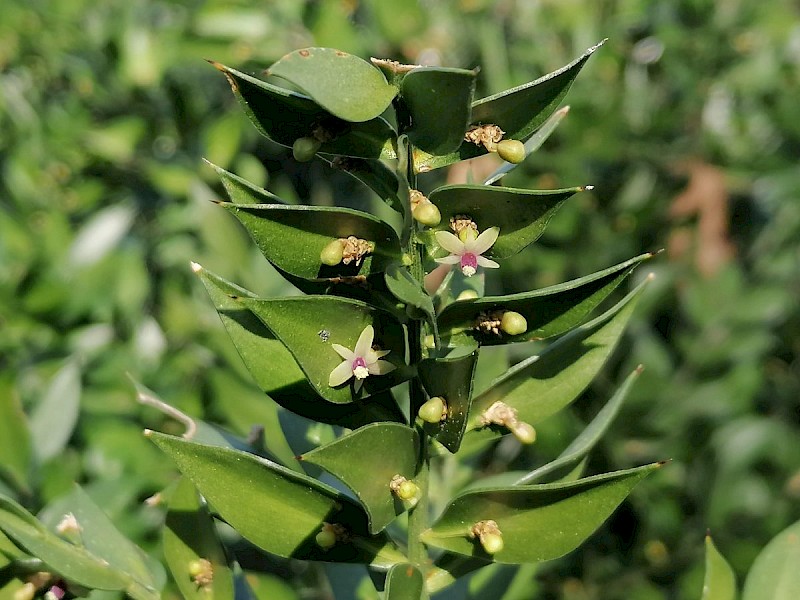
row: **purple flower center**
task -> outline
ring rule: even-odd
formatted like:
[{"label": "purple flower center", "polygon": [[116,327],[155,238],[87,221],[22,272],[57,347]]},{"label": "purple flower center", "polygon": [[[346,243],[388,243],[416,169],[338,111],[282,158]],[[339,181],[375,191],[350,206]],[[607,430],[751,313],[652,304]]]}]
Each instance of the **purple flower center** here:
[{"label": "purple flower center", "polygon": [[473,253],[467,252],[462,255],[460,263],[462,270],[466,267],[470,268],[474,271],[477,267],[477,256]]},{"label": "purple flower center", "polygon": [[356,357],[352,364],[352,370],[354,371],[359,367],[363,368],[367,368],[367,366],[364,358],[359,356],[360,357]]}]

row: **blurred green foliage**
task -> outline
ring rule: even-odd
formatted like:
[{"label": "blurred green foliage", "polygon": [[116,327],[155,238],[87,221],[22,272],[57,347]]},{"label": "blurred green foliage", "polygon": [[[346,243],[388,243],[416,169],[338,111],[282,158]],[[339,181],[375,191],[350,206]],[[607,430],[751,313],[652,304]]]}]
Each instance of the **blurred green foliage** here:
[{"label": "blurred green foliage", "polygon": [[[373,200],[318,161],[298,166],[287,151],[258,137],[237,108],[225,79],[202,59],[213,59],[255,74],[288,51],[309,45],[332,46],[357,54],[465,68],[480,66],[478,98],[524,82],[564,65],[602,38],[610,40],[589,62],[569,94],[570,113],[545,145],[503,181],[508,186],[548,188],[593,184],[596,188],[567,202],[534,248],[509,261],[512,267],[488,282],[489,290],[511,292],[541,287],[590,273],[641,252],[667,248],[651,265],[657,277],[611,370],[584,396],[573,417],[558,416],[540,428],[538,443],[522,456],[506,445],[478,458],[488,475],[504,466],[552,459],[637,363],[646,367],[593,465],[606,471],[669,457],[673,464],[652,477],[589,543],[565,559],[505,579],[521,593],[566,600],[698,598],[702,584],[702,542],[707,527],[740,578],[769,539],[800,517],[800,208],[798,204],[800,121],[792,91],[799,84],[800,42],[796,6],[788,0],[759,3],[736,0],[455,1],[398,5],[377,0],[309,2],[274,0],[265,6],[242,2],[7,1],[0,24],[0,394],[7,433],[0,440],[0,488],[36,511],[64,496],[78,480],[121,530],[156,555],[160,513],[140,502],[169,484],[175,471],[141,435],[143,425],[173,432],[178,426],[136,402],[128,372],[176,407],[245,435],[253,423],[289,423],[291,448],[272,449],[290,456],[320,443],[319,431],[269,404],[252,385],[189,265],[190,259],[267,296],[287,291],[233,220],[210,201],[223,196],[202,156],[290,200],[377,206]],[[272,566],[297,588],[352,584],[352,598],[359,583],[348,570],[294,574],[279,564]],[[21,430],[20,406],[30,422],[30,444]],[[435,172],[421,179],[430,188],[448,174]],[[477,578],[469,586],[487,598]]]}]

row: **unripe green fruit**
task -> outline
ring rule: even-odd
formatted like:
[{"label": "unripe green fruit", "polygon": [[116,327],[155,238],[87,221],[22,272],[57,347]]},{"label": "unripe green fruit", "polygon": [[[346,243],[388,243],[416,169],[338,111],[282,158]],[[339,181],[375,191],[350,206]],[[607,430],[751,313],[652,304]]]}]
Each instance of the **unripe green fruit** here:
[{"label": "unripe green fruit", "polygon": [[525,317],[519,313],[512,311],[505,311],[502,316],[500,327],[503,332],[508,335],[519,335],[526,332],[528,326]]},{"label": "unripe green fruit", "polygon": [[499,552],[503,549],[504,545],[503,539],[501,535],[497,533],[488,533],[481,536],[480,541],[485,553],[493,555]]},{"label": "unripe green fruit", "polygon": [[518,140],[508,139],[499,142],[496,147],[497,154],[504,160],[510,163],[517,164],[522,162],[526,158],[526,154],[524,144]]},{"label": "unripe green fruit", "polygon": [[189,563],[188,568],[188,572],[190,576],[195,577],[201,574],[204,570],[204,563],[200,560],[194,560]]},{"label": "unripe green fruit", "polygon": [[520,443],[528,445],[534,443],[536,439],[536,433],[534,428],[529,424],[525,422],[519,422],[510,430]]},{"label": "unripe green fruit", "polygon": [[415,220],[424,225],[430,227],[434,227],[441,222],[441,214],[437,206],[430,202],[420,202],[412,212],[412,215]]},{"label": "unripe green fruit", "polygon": [[330,529],[326,527],[321,530],[315,537],[315,541],[319,547],[326,550],[334,546],[336,542],[336,536],[334,532]]},{"label": "unripe green fruit", "polygon": [[444,415],[445,409],[445,404],[443,398],[437,396],[430,399],[421,406],[418,412],[419,418],[426,422],[434,424],[438,424]]},{"label": "unripe green fruit", "polygon": [[461,292],[455,300],[459,301],[478,298],[478,293],[474,290],[468,289]]},{"label": "unripe green fruit", "polygon": [[292,147],[293,157],[299,162],[307,162],[311,160],[322,145],[320,141],[312,137],[302,137],[296,139]]},{"label": "unripe green fruit", "polygon": [[336,266],[342,262],[344,245],[342,241],[337,239],[332,241],[324,247],[320,254],[320,259],[323,264],[330,266]]},{"label": "unripe green fruit", "polygon": [[409,500],[415,497],[419,492],[419,488],[414,482],[409,480],[404,480],[399,486],[397,490],[397,495],[400,499],[405,500]]}]

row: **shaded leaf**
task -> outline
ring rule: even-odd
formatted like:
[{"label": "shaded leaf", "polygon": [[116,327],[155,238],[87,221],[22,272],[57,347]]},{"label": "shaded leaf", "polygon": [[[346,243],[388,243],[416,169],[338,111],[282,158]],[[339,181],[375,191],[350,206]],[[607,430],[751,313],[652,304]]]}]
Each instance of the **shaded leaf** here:
[{"label": "shaded leaf", "polygon": [[388,289],[396,298],[405,304],[422,311],[433,329],[435,337],[438,343],[438,333],[437,322],[432,298],[423,287],[421,283],[414,279],[408,269],[397,264],[393,264],[386,268],[385,282]]},{"label": "shaded leaf", "polygon": [[[479,427],[481,414],[495,402],[500,400],[517,410],[520,421],[534,425],[567,406],[576,399],[594,378],[617,344],[635,307],[637,298],[645,285],[645,281],[613,308],[590,322],[575,329],[556,341],[538,356],[534,356],[517,364],[496,380],[492,386],[473,400],[468,429]],[[484,439],[496,437],[506,430],[496,431],[489,427],[468,435]]]},{"label": "shaded leaf", "polygon": [[408,212],[408,190],[402,187],[394,171],[388,168],[381,160],[346,157],[337,157],[329,160],[325,155],[322,159],[329,163],[331,167],[341,170],[361,182],[369,188],[393,209],[401,213]]},{"label": "shaded leaf", "polygon": [[366,510],[369,520],[370,532],[376,533],[382,530],[399,514],[406,509],[390,489],[390,482],[396,474],[410,480],[414,479],[419,453],[419,440],[416,431],[407,426],[394,423],[373,423],[343,436],[331,443],[306,453],[300,457],[303,461],[320,466],[346,484],[355,494]]},{"label": "shaded leaf", "polygon": [[[651,258],[653,254],[644,254],[614,266],[578,279],[533,291],[503,296],[490,296],[453,302],[444,308],[438,318],[440,333],[444,343],[451,345],[493,345],[545,339],[568,331],[579,324],[642,262]],[[527,331],[515,336],[482,332],[475,327],[482,315],[489,315],[509,310],[520,313],[527,321]]]},{"label": "shaded leaf", "polygon": [[638,482],[662,464],[657,463],[646,466],[590,477],[573,482],[476,490],[459,495],[447,507],[437,522],[420,537],[426,544],[468,556],[488,557],[476,540],[470,538],[470,528],[477,522],[490,519],[496,522],[502,534],[504,547],[491,558],[497,562],[515,564],[537,562],[555,559],[575,549],[604,522],[627,496]]},{"label": "shaded leaf", "polygon": [[458,452],[466,428],[469,411],[474,373],[478,356],[477,349],[466,355],[452,358],[429,358],[422,361],[419,366],[419,377],[429,397],[443,397],[447,408],[447,416],[438,426],[434,424],[426,424],[426,428],[434,438],[452,453]]},{"label": "shaded leaf", "polygon": [[311,386],[291,353],[253,313],[231,297],[256,298],[254,294],[210,272],[195,264],[193,267],[205,286],[233,343],[257,385],[283,407],[302,416],[321,422],[353,428],[378,420],[403,422],[404,418],[389,392],[375,395],[366,400],[340,405],[332,404],[321,398]]},{"label": "shaded leaf", "polygon": [[76,360],[69,360],[54,376],[44,396],[34,409],[30,417],[30,429],[34,452],[40,461],[45,461],[58,455],[66,446],[72,434],[79,415],[81,390],[81,372]]},{"label": "shaded leaf", "polygon": [[[164,557],[174,580],[184,598],[188,600],[212,597],[216,600],[234,599],[233,577],[226,558],[224,550],[217,536],[212,518],[190,479],[183,477],[170,493],[165,525],[162,531],[162,538]],[[212,581],[207,585],[200,586],[194,581],[190,572],[190,565],[202,559],[210,562],[213,575]]]},{"label": "shaded leaf", "polygon": [[[325,279],[370,274],[384,271],[389,264],[400,257],[400,243],[393,229],[386,223],[367,213],[346,208],[273,204],[238,204],[222,203],[243,225],[266,258],[277,267],[295,276],[311,279]],[[374,244],[374,250],[360,260],[334,266],[322,265],[320,253],[330,242],[352,236]]]},{"label": "shaded leaf", "polygon": [[635,381],[643,370],[640,366],[630,374],[612,397],[589,424],[568,446],[556,459],[526,474],[522,477],[517,477],[514,484],[521,485],[537,482],[545,482],[558,480],[568,476],[585,458],[594,446],[599,442],[618,413]]},{"label": "shaded leaf", "polygon": [[759,600],[768,598],[772,600],[794,600],[800,596],[800,570],[797,566],[800,562],[800,520],[784,530],[771,540],[756,558],[746,578],[742,595],[742,600]]},{"label": "shaded leaf", "polygon": [[737,596],[736,581],[732,568],[716,548],[710,535],[705,536],[705,574],[703,588],[702,600],[735,600]]},{"label": "shaded leaf", "polygon": [[10,384],[5,386],[6,381],[0,381],[0,479],[6,479],[16,490],[28,490],[27,480],[31,457],[31,437],[27,420],[21,406],[17,395]]},{"label": "shaded leaf", "polygon": [[382,72],[364,60],[345,52],[329,48],[305,48],[289,53],[270,66],[266,74],[282,78],[296,86],[327,111],[344,120],[352,122],[365,122],[379,116],[389,105],[397,93],[397,89],[387,82]]},{"label": "shaded leaf", "polygon": [[220,167],[206,160],[205,162],[215,170],[220,178],[224,188],[230,199],[235,204],[286,204],[281,198],[243,178]]},{"label": "shaded leaf", "polygon": [[429,195],[429,200],[439,208],[442,218],[440,225],[424,232],[424,239],[429,255],[437,259],[449,253],[438,246],[435,236],[436,231],[450,231],[450,220],[457,215],[469,216],[477,225],[480,232],[492,227],[500,227],[499,238],[485,254],[500,260],[514,255],[539,238],[552,217],[564,201],[584,188],[579,187],[560,190],[547,190],[543,191],[489,186],[463,185],[449,185],[437,188]]},{"label": "shaded leaf", "polygon": [[385,590],[385,600],[419,600],[423,598],[424,580],[421,572],[415,567],[408,563],[401,563],[393,566],[390,570],[387,576]]},{"label": "shaded leaf", "polygon": [[469,123],[476,82],[477,71],[442,67],[419,67],[408,72],[402,79],[400,86],[400,94],[410,114],[410,126],[407,132],[409,139],[414,146],[434,155],[441,155],[456,151],[462,143]]},{"label": "shaded leaf", "polygon": [[[217,513],[244,537],[257,546],[279,556],[314,560],[361,563],[387,567],[404,558],[394,549],[386,537],[368,535],[367,514],[350,499],[316,480],[254,455],[229,449],[204,445],[154,432],[148,432],[149,437],[174,460],[181,472],[191,480]],[[349,530],[350,538],[325,551],[316,544],[315,537],[324,522],[342,524]]]},{"label": "shaded leaf", "polygon": [[[577,75],[588,59],[604,42],[590,48],[576,60],[561,68],[536,80],[479,100],[473,103],[470,124],[496,124],[505,132],[504,139],[517,139],[524,142],[556,111]],[[423,172],[446,166],[455,162],[479,156],[487,152],[482,145],[478,146],[469,142],[463,142],[456,152],[439,156],[422,151],[416,151],[414,155],[414,164],[416,172]]]},{"label": "shaded leaf", "polygon": [[337,118],[306,96],[271,84],[220,64],[211,63],[227,77],[235,95],[249,118],[262,134],[281,145],[291,147],[296,139],[312,135],[315,128],[322,125],[334,138],[321,144],[320,151],[331,154],[368,158],[395,158],[396,154],[394,147],[395,133],[386,121],[378,117],[362,123],[349,123]]}]

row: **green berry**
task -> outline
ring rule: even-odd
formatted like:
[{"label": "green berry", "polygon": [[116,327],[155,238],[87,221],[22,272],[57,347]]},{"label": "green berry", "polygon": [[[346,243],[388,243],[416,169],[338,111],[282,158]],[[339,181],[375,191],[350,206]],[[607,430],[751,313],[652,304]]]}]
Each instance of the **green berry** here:
[{"label": "green berry", "polygon": [[326,550],[334,546],[336,542],[336,534],[331,528],[325,527],[315,536],[315,540],[318,546],[323,549]]},{"label": "green berry", "polygon": [[459,301],[478,298],[478,293],[474,290],[470,289],[466,289],[459,294],[456,300]]},{"label": "green berry", "polygon": [[529,424],[524,422],[520,422],[511,428],[511,431],[520,443],[528,445],[534,443],[536,438],[536,433],[534,428]]},{"label": "green berry", "polygon": [[494,555],[502,550],[504,546],[503,537],[498,533],[487,533],[480,537],[481,544],[484,550],[487,554]]},{"label": "green berry", "polygon": [[412,215],[414,219],[423,225],[430,227],[434,227],[441,222],[441,214],[437,206],[430,202],[420,202],[412,212]]},{"label": "green berry", "polygon": [[188,572],[190,576],[195,577],[201,574],[204,570],[204,563],[200,560],[194,560],[189,563],[188,568]]},{"label": "green berry", "polygon": [[344,243],[338,239],[332,241],[324,247],[320,254],[320,259],[323,264],[330,266],[335,266],[341,263],[343,256]]},{"label": "green berry", "polygon": [[415,497],[419,492],[419,488],[414,482],[409,480],[405,480],[398,486],[397,491],[397,495],[400,499],[405,500],[409,500]]},{"label": "green berry", "polygon": [[292,147],[293,157],[299,162],[307,162],[311,160],[322,145],[320,141],[313,137],[302,137],[296,139]]},{"label": "green berry", "polygon": [[505,334],[513,336],[522,334],[526,332],[528,327],[525,317],[519,313],[512,311],[505,311],[502,315],[500,327]]},{"label": "green berry", "polygon": [[428,423],[437,424],[440,422],[445,413],[445,404],[443,398],[438,396],[430,399],[421,406],[418,412],[419,418]]},{"label": "green berry", "polygon": [[510,163],[517,164],[521,163],[526,158],[526,154],[524,145],[520,140],[507,139],[499,142],[496,147],[497,154],[504,160]]}]

